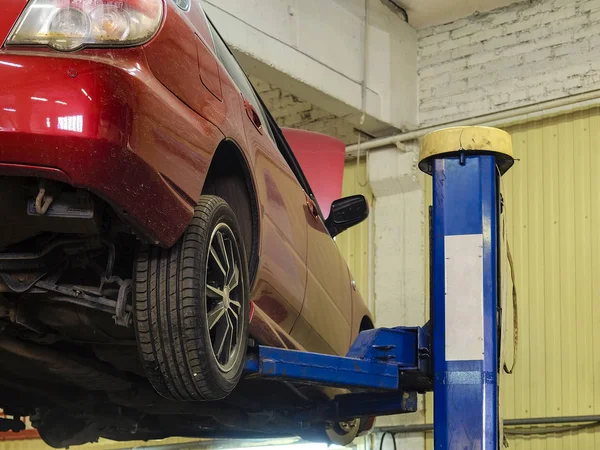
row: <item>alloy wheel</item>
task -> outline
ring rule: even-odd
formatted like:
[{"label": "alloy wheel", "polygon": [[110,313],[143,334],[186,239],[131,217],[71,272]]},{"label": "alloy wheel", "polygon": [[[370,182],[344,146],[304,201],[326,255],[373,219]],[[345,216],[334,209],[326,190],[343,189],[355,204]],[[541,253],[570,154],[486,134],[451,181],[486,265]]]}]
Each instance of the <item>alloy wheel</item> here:
[{"label": "alloy wheel", "polygon": [[243,281],[239,270],[241,260],[237,242],[231,229],[226,223],[220,223],[213,231],[210,242],[208,256],[206,283],[206,294],[207,322],[211,343],[212,352],[219,368],[223,373],[231,370],[235,364],[242,340],[243,322],[244,315],[243,306],[243,294],[244,290]]}]

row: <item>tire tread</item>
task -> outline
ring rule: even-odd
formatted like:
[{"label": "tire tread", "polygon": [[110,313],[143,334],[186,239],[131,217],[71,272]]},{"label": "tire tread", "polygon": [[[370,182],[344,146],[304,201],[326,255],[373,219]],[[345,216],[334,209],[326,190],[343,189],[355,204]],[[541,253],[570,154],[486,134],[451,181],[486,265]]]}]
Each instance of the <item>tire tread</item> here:
[{"label": "tire tread", "polygon": [[[137,255],[134,273],[135,277],[134,298],[136,333],[140,355],[148,378],[158,393],[167,398],[186,401],[217,400],[227,395],[239,379],[243,364],[231,380],[221,380],[211,368],[211,355],[204,338],[205,328],[199,308],[205,307],[200,298],[204,291],[202,286],[207,248],[216,214],[224,211],[230,215],[235,227],[239,230],[234,214],[224,200],[215,196],[203,196],[195,208],[194,216],[182,239],[170,249],[162,249],[144,244]],[[246,265],[244,249],[241,245],[242,265]],[[247,267],[243,268],[247,278]]]}]

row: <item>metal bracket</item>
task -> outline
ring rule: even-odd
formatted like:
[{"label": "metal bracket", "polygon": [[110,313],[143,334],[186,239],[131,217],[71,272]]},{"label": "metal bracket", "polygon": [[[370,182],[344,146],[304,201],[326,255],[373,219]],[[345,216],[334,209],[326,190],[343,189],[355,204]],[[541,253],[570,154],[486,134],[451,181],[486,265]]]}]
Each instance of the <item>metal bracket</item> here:
[{"label": "metal bracket", "polygon": [[121,283],[119,290],[114,319],[116,324],[126,327],[130,326],[132,321],[131,314],[131,306],[128,309],[127,300],[131,291],[132,285],[132,280],[126,280]]}]

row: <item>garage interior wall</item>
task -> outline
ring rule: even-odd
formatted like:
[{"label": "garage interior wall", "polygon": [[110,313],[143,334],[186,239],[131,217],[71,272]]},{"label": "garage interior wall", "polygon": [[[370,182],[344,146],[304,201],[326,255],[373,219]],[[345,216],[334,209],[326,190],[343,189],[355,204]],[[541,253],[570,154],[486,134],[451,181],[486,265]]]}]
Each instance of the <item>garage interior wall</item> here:
[{"label": "garage interior wall", "polygon": [[[600,349],[600,224],[600,179],[597,175],[600,164],[600,108],[595,108],[528,123],[518,124],[506,129],[512,136],[517,163],[502,179],[506,211],[506,228],[515,266],[519,321],[517,364],[513,375],[502,375],[501,410],[504,419],[549,417],[600,414],[600,361],[597,356]],[[596,427],[576,432],[522,437],[507,436],[512,449],[586,449],[600,448],[600,428]],[[512,359],[512,304],[509,296],[506,361],[509,366]],[[432,402],[430,396],[426,404],[428,424],[432,422]],[[427,201],[431,205],[431,180],[425,188]],[[433,448],[430,435],[427,448]],[[508,282],[508,295],[513,286]]]},{"label": "garage interior wall", "polygon": [[441,25],[424,28],[418,31],[419,113],[421,127],[464,119],[600,89],[600,3],[595,0],[537,0],[515,2],[511,5],[484,13],[473,15]]}]

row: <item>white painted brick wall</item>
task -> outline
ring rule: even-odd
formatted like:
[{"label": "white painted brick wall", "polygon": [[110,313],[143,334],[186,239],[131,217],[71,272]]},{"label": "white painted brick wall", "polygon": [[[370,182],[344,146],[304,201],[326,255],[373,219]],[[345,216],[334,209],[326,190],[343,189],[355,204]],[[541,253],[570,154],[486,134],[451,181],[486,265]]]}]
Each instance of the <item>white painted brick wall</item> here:
[{"label": "white painted brick wall", "polygon": [[[344,118],[336,116],[277,87],[273,86],[254,76],[249,76],[250,80],[274,118],[281,127],[297,128],[326,134],[342,140],[347,144],[355,144],[358,139],[358,131],[348,122]],[[371,138],[363,133],[361,138],[363,142]]]},{"label": "white painted brick wall", "polygon": [[483,14],[478,14],[447,24],[426,28],[418,32],[419,41],[418,66],[420,85],[419,114],[420,126],[434,125],[550,100],[600,88],[600,0],[532,0],[518,3]]}]

